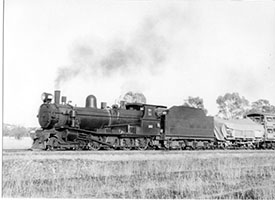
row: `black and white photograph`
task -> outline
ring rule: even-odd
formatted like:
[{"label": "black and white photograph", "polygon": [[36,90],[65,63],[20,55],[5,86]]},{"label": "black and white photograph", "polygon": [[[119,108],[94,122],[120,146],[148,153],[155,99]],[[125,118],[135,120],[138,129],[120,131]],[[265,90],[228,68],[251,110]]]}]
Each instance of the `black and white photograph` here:
[{"label": "black and white photograph", "polygon": [[2,38],[1,42],[2,60],[1,80],[2,98],[2,148],[2,179],[1,198],[11,198],[106,199],[275,199],[275,0],[269,0],[106,0],[1,0]]}]

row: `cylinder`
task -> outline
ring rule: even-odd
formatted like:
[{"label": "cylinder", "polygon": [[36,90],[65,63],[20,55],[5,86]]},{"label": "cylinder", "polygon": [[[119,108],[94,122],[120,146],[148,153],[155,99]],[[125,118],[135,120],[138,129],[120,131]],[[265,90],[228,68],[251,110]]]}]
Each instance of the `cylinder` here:
[{"label": "cylinder", "polygon": [[55,104],[60,104],[60,92],[61,94],[60,90],[56,90],[54,93]]},{"label": "cylinder", "polygon": [[89,95],[88,97],[87,95],[86,102],[86,108],[97,108],[97,100],[95,96],[93,95]]}]

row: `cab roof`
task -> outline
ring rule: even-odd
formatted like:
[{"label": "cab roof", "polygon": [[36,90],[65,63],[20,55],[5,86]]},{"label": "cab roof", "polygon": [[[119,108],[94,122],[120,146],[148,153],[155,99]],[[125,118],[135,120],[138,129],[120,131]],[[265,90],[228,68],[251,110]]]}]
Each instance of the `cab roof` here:
[{"label": "cab roof", "polygon": [[152,106],[160,108],[168,108],[166,106],[158,105],[150,104],[136,103],[128,103],[124,106],[126,106],[126,108],[131,107],[141,107],[148,106]]}]

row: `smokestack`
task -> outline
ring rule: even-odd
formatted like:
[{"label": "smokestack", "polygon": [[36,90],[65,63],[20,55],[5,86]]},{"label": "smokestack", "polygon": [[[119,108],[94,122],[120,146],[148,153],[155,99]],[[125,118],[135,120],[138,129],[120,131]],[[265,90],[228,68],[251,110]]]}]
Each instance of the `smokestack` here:
[{"label": "smokestack", "polygon": [[66,96],[62,96],[61,98],[61,102],[64,104],[66,104]]},{"label": "smokestack", "polygon": [[54,98],[55,102],[54,100],[55,104],[60,104],[60,92],[61,94],[60,90],[56,90],[55,92],[54,90]]}]

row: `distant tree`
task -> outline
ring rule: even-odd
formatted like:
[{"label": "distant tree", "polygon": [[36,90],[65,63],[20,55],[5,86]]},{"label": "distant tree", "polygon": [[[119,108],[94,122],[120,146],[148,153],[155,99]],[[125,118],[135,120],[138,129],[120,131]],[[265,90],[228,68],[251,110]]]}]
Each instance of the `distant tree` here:
[{"label": "distant tree", "polygon": [[250,111],[262,112],[267,113],[275,113],[275,106],[271,105],[269,101],[265,99],[260,99],[252,103],[251,109]]},{"label": "distant tree", "polygon": [[185,106],[197,108],[202,109],[205,113],[206,115],[208,111],[206,110],[208,109],[205,109],[203,101],[203,99],[199,97],[193,97],[189,96],[188,99],[184,100],[184,104],[183,105]]},{"label": "distant tree", "polygon": [[26,128],[21,126],[17,126],[16,128],[12,130],[13,132],[13,134],[16,139],[20,139],[24,136],[28,135],[28,132]]},{"label": "distant tree", "polygon": [[144,94],[140,93],[136,92],[138,93],[135,93],[131,91],[127,92],[123,97],[122,100],[128,103],[146,103],[146,96],[145,98]]},{"label": "distant tree", "polygon": [[4,124],[3,133],[4,137],[5,136],[15,137],[16,139],[20,139],[25,136],[29,136],[29,130],[26,128],[22,126],[14,125],[10,125]]},{"label": "distant tree", "polygon": [[237,93],[227,93],[223,96],[219,96],[216,101],[216,102],[218,105],[219,111],[217,115],[219,117],[226,119],[231,119],[242,118],[243,114],[249,109],[249,101],[243,97],[239,97],[241,96]]},{"label": "distant tree", "polygon": [[10,126],[8,126],[5,124],[4,123],[3,130],[3,136],[11,136],[11,129],[8,127]]}]

